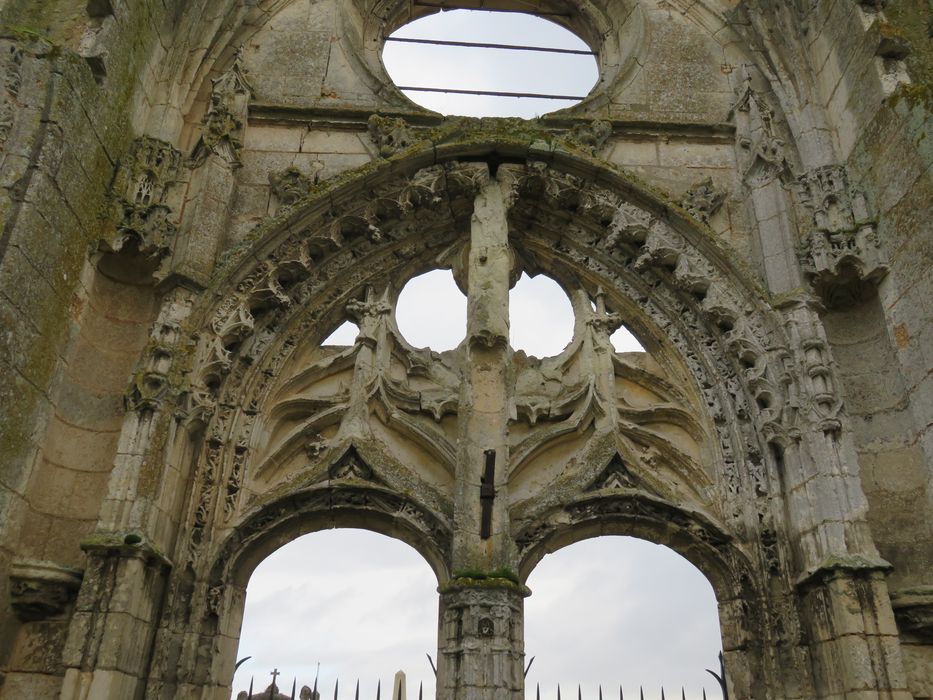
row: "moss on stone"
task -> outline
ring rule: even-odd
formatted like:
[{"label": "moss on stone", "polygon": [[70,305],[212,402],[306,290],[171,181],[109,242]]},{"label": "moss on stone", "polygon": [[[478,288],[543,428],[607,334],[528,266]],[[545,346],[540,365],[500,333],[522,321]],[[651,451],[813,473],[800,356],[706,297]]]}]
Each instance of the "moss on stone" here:
[{"label": "moss on stone", "polygon": [[910,51],[905,60],[911,77],[915,84],[925,86],[928,90],[933,83],[933,19],[929,0],[900,0],[886,4],[885,13],[888,22],[878,28],[883,32],[889,32],[909,45]]},{"label": "moss on stone", "polygon": [[445,584],[439,587],[438,591],[442,594],[470,588],[499,589],[515,591],[525,597],[529,596],[532,592],[529,588],[518,581],[517,574],[509,569],[501,569],[490,572],[484,572],[477,570],[465,570],[454,572],[454,576]]}]

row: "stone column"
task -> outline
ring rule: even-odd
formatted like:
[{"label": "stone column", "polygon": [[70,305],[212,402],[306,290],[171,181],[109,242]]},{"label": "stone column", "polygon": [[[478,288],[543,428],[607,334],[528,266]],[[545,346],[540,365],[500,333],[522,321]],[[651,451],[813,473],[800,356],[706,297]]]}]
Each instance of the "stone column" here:
[{"label": "stone column", "polygon": [[170,564],[163,556],[138,538],[130,535],[121,540],[101,538],[82,545],[88,554],[88,563],[70,626],[63,657],[66,670],[60,698],[64,700],[91,698],[110,699],[140,697],[147,675],[156,626]]},{"label": "stone column", "polygon": [[447,700],[519,700],[523,693],[523,597],[528,591],[517,582],[514,545],[511,539],[507,491],[509,458],[507,432],[511,388],[508,299],[513,258],[509,245],[505,198],[499,183],[491,178],[477,195],[471,225],[471,240],[467,271],[468,311],[465,374],[461,393],[452,580],[441,589],[442,626],[439,643],[438,697]]},{"label": "stone column", "polygon": [[891,566],[879,556],[867,524],[868,504],[859,480],[858,461],[828,345],[816,310],[807,299],[789,299],[781,307],[792,348],[796,375],[801,378],[792,402],[796,412],[795,424],[784,438],[780,467],[798,573],[797,583],[802,621],[807,629],[813,663],[815,692],[817,698],[857,697],[909,699],[905,675],[885,576]]},{"label": "stone column", "polygon": [[441,589],[441,627],[439,635],[440,664],[438,669],[437,696],[438,700],[519,700],[524,697],[523,599],[528,592],[524,587],[506,579],[490,579],[480,580],[460,578]]}]

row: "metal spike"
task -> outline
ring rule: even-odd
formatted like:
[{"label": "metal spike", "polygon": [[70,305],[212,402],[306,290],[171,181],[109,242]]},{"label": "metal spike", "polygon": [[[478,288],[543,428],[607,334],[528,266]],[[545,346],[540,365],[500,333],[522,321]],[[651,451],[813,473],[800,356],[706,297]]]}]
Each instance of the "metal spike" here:
[{"label": "metal spike", "polygon": [[580,684],[578,684],[578,700],[582,700],[582,690]]},{"label": "metal spike", "polygon": [[682,685],[682,700],[686,700],[685,691],[685,689]]},{"label": "metal spike", "polygon": [[359,679],[357,679],[355,693],[355,700],[359,700],[359,694],[360,684]]},{"label": "metal spike", "polygon": [[665,695],[664,687],[662,685],[661,690],[661,700],[666,700]]},{"label": "metal spike", "polygon": [[339,679],[339,676],[335,681],[334,700],[338,700]]},{"label": "metal spike", "polygon": [[536,700],[541,700],[540,689],[540,683],[536,683]]},{"label": "metal spike", "polygon": [[381,679],[380,679],[377,684],[377,691],[376,700],[380,700],[381,692]]},{"label": "metal spike", "polygon": [[394,696],[393,700],[395,700],[395,698],[401,698],[402,679],[400,678],[399,677],[398,685],[394,694]]},{"label": "metal spike", "polygon": [[318,661],[318,665],[313,687],[312,694],[312,698],[316,698],[318,694],[318,688],[319,670],[320,664]]},{"label": "metal spike", "polygon": [[419,689],[418,700],[423,700],[423,681],[419,683]]},{"label": "metal spike", "polygon": [[601,684],[599,686],[599,700],[603,700],[603,694]]},{"label": "metal spike", "polygon": [[253,691],[253,685],[254,679],[251,675],[251,679],[248,694],[248,700],[252,699]]},{"label": "metal spike", "polygon": [[557,690],[557,700],[561,700],[561,691],[560,686],[558,683]]},{"label": "metal spike", "polygon": [[705,693],[705,688],[703,688],[702,700],[707,700],[706,691]]},{"label": "metal spike", "polygon": [[640,700],[645,700],[644,698],[643,687],[640,686]]},{"label": "metal spike", "polygon": [[290,700],[296,700],[296,689],[297,677],[293,677],[293,685],[291,693],[291,697]]},{"label": "metal spike", "polygon": [[619,696],[620,700],[624,700],[623,689],[622,685],[620,684],[619,688],[620,694]]}]

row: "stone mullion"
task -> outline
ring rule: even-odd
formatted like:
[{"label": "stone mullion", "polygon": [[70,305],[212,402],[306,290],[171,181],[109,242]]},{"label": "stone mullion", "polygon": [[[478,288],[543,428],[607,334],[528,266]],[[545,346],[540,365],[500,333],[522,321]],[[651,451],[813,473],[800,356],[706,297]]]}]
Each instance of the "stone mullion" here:
[{"label": "stone mullion", "polygon": [[[468,278],[467,367],[460,403],[460,443],[457,468],[456,525],[453,568],[489,570],[512,565],[509,535],[507,480],[509,460],[507,434],[509,411],[508,387],[511,352],[509,345],[508,295],[512,256],[509,246],[505,199],[497,181],[491,180],[478,195],[472,220]],[[481,538],[482,522],[481,488],[487,459],[494,459],[495,483],[489,537]]]},{"label": "stone mullion", "polygon": [[[514,543],[511,534],[507,492],[509,457],[507,430],[510,410],[510,361],[508,299],[513,258],[509,245],[506,200],[499,182],[491,178],[477,195],[471,223],[471,239],[467,272],[468,310],[465,374],[460,399],[460,426],[455,501],[455,527],[452,560],[453,579],[441,588],[442,623],[439,638],[438,697],[447,700],[520,700],[523,694],[523,599],[528,590],[517,583]],[[488,479],[490,470],[495,470],[491,484]]]}]

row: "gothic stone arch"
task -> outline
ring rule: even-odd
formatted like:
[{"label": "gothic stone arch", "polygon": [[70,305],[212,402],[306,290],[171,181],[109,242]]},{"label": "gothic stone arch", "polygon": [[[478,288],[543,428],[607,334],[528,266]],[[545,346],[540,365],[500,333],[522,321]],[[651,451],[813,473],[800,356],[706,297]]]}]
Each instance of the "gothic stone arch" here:
[{"label": "gothic stone arch", "polygon": [[[439,576],[443,619],[439,653],[439,694],[452,698],[491,697],[505,689],[517,699],[522,694],[522,579],[545,550],[599,531],[640,535],[680,550],[710,576],[719,597],[730,682],[737,698],[814,697],[836,681],[819,660],[845,659],[854,638],[833,632],[841,624],[861,626],[866,653],[885,662],[872,611],[843,611],[838,602],[850,598],[884,601],[883,567],[861,516],[864,504],[844,458],[851,447],[825,355],[814,312],[801,300],[779,315],[692,216],[587,156],[560,149],[533,153],[514,141],[473,141],[413,150],[287,203],[202,295],[177,288],[165,298],[134,390],[100,530],[113,533],[112,541],[88,545],[90,565],[72,627],[66,695],[106,686],[163,697],[223,697],[228,690],[243,601],[244,573],[281,538],[324,526],[359,525],[404,539],[424,554]],[[467,340],[446,354],[409,347],[396,328],[392,308],[403,281],[433,266],[449,266],[470,297]],[[508,346],[507,291],[519,269],[548,273],[568,290],[577,316],[574,340],[560,356],[538,360],[515,355]],[[151,641],[151,653],[128,660],[135,672],[103,671],[95,654],[134,632]],[[620,322],[619,311],[644,339],[651,357],[617,355],[607,339]],[[104,609],[122,585],[146,591],[145,612],[130,621]],[[174,551],[159,553],[135,533],[160,520],[178,532]],[[319,342],[347,315],[361,328],[353,347],[321,348]],[[802,483],[811,495],[806,507],[795,505]],[[492,619],[492,634],[475,623]]]}]

